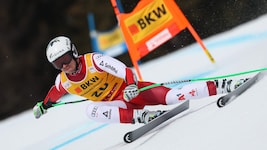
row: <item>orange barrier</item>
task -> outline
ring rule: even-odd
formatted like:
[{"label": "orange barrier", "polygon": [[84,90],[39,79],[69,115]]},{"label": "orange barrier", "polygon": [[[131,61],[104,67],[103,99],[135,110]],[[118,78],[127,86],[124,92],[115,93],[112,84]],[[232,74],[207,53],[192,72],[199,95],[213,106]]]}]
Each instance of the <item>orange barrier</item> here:
[{"label": "orange barrier", "polygon": [[169,40],[181,31],[187,28],[196,40],[201,46],[213,64],[215,61],[203,43],[201,39],[193,28],[180,9],[174,1],[175,0],[141,0],[134,9],[131,13],[123,13],[119,11],[118,7],[116,0],[111,0],[114,10],[117,16],[118,21],[124,36],[128,49],[131,59],[138,76],[141,81],[142,77],[138,65],[138,61],[143,57],[161,45],[165,42]]}]

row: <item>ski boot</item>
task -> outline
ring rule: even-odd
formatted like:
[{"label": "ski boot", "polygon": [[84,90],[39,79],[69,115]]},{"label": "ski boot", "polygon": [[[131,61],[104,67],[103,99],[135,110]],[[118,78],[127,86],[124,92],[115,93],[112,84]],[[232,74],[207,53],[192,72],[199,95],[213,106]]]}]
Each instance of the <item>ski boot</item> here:
[{"label": "ski boot", "polygon": [[217,92],[218,94],[229,93],[231,92],[240,86],[248,80],[250,78],[247,78],[245,79],[234,80],[230,79],[214,80],[214,81],[216,85]]},{"label": "ski boot", "polygon": [[141,110],[134,110],[133,124],[137,123],[135,122],[147,124],[148,123],[159,116],[166,112],[166,111],[157,110],[157,111]]}]

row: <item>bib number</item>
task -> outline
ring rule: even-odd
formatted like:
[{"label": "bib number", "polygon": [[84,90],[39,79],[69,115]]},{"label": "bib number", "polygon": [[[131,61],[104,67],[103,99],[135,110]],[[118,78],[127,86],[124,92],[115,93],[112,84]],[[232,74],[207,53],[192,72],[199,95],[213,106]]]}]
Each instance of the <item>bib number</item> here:
[{"label": "bib number", "polygon": [[105,90],[107,89],[108,85],[108,83],[105,83],[102,88],[101,86],[97,91],[93,92],[92,96],[98,97],[102,95]]}]

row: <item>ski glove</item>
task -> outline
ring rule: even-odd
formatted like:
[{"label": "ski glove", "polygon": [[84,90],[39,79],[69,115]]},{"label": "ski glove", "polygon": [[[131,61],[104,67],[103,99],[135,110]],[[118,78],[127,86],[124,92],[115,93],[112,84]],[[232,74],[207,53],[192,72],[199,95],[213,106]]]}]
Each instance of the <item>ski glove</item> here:
[{"label": "ski glove", "polygon": [[132,84],[127,86],[126,86],[123,92],[123,98],[128,102],[139,95],[139,90],[137,86],[138,85]]},{"label": "ski glove", "polygon": [[38,102],[33,108],[33,112],[36,119],[40,118],[41,116],[47,112],[47,111],[43,103],[43,100],[42,102]]}]

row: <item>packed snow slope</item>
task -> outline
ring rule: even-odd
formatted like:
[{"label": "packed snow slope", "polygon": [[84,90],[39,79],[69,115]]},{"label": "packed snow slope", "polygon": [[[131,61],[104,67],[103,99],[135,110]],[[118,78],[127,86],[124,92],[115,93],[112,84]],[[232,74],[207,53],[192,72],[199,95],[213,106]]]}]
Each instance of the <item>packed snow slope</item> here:
[{"label": "packed snow slope", "polygon": [[[88,119],[85,113],[86,105],[91,102],[85,102],[60,106],[50,109],[47,113],[38,120],[34,118],[31,110],[26,111],[16,116],[12,117],[0,122],[0,133],[1,149],[16,150],[33,150],[37,149],[42,150],[52,149],[75,150],[82,150],[95,149],[93,150],[112,149],[148,149],[159,150],[168,149],[191,150],[266,150],[267,146],[266,142],[267,136],[267,101],[265,93],[267,90],[267,78],[263,78],[260,82],[257,83],[231,103],[223,108],[218,108],[216,105],[217,96],[190,101],[190,109],[178,115],[151,132],[134,142],[129,144],[123,143],[123,137],[125,133],[139,127],[141,125],[111,124],[98,123]],[[143,77],[145,81],[163,82],[175,80],[201,78],[218,76],[265,68],[267,63],[267,30],[266,26],[267,22],[267,16],[265,15],[252,21],[237,27],[231,30],[204,40],[205,44],[217,63],[212,64],[198,44],[193,44],[175,52],[151,61],[140,66]],[[148,107],[148,109],[169,109],[174,106],[160,106]],[[65,96],[62,101],[82,99],[74,96]],[[256,73],[241,75],[245,77],[252,76]],[[173,87],[176,88],[183,85]]]}]

